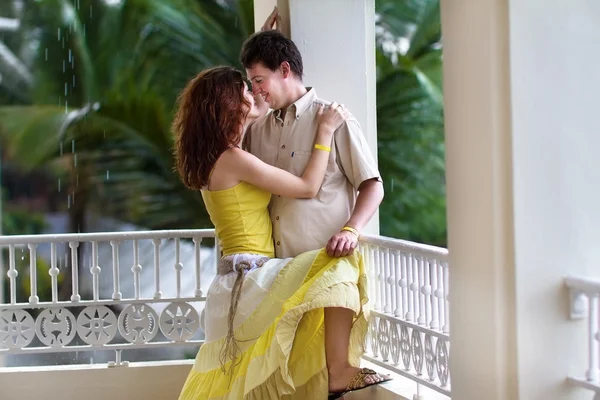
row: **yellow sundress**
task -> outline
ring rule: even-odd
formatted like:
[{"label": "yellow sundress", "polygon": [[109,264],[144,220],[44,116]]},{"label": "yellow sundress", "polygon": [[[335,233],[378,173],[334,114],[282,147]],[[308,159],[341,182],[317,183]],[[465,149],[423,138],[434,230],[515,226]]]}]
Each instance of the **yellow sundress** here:
[{"label": "yellow sundress", "polygon": [[350,338],[349,361],[354,366],[359,366],[364,350],[367,321],[363,307],[367,301],[366,276],[362,259],[358,252],[350,256],[338,258],[328,256],[324,249],[306,252],[294,258],[275,259],[271,220],[268,211],[271,194],[250,184],[243,182],[229,189],[217,191],[202,191],[202,195],[219,239],[224,260],[235,263],[242,259],[251,261],[259,257],[270,257],[267,262],[248,271],[245,275],[233,326],[239,349],[237,360],[223,363],[222,352],[227,330],[227,321],[233,283],[237,276],[236,272],[217,275],[208,291],[202,322],[206,337],[205,343],[201,347],[180,395],[179,400],[228,399],[266,400],[271,399],[327,399],[328,385],[324,340],[324,307],[343,307],[355,311],[355,319]]}]

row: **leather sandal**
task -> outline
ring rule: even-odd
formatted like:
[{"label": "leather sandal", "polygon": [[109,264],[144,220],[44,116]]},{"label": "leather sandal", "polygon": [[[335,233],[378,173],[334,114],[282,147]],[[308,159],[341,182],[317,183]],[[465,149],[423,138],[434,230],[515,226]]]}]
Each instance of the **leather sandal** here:
[{"label": "leather sandal", "polygon": [[[386,382],[393,380],[390,376],[387,377],[380,375],[375,371],[371,369],[367,368],[362,368],[350,381],[347,386],[346,390],[339,392],[329,393],[328,400],[333,400],[338,399],[351,392],[360,390]],[[371,383],[366,383],[366,377],[374,375],[378,376],[381,380]]]}]

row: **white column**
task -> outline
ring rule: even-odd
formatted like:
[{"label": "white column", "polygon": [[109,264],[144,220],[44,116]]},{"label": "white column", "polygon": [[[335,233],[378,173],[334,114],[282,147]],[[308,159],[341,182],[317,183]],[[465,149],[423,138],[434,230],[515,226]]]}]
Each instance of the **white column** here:
[{"label": "white column", "polygon": [[598,276],[600,231],[600,158],[596,155],[600,144],[597,94],[600,90],[600,76],[597,72],[600,55],[593,51],[600,39],[600,3],[592,1],[531,0],[527,1],[481,0],[442,0],[442,28],[444,40],[444,88],[446,125],[448,222],[450,256],[451,350],[452,397],[456,399],[517,400],[588,399],[590,394],[570,386],[565,378],[585,365],[585,327],[583,321],[568,320],[568,297],[563,285],[565,275]]}]

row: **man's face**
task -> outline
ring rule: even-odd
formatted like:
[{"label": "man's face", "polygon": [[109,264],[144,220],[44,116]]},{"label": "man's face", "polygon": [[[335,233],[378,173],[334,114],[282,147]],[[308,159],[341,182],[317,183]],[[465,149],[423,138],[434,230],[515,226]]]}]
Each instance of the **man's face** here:
[{"label": "man's face", "polygon": [[272,71],[261,63],[257,63],[251,68],[247,68],[246,71],[247,76],[251,83],[253,95],[260,94],[272,109],[279,109],[285,106],[284,93],[284,78],[280,70]]}]

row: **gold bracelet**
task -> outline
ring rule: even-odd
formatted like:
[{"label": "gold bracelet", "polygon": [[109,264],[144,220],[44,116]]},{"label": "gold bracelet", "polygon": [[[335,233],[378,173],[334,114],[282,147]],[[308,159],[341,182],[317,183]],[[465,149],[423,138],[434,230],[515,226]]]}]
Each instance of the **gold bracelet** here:
[{"label": "gold bracelet", "polygon": [[360,236],[358,231],[357,230],[353,228],[348,226],[344,226],[342,229],[342,231],[348,231],[354,234],[358,237]]},{"label": "gold bracelet", "polygon": [[315,149],[322,150],[328,152],[332,151],[331,150],[331,148],[329,147],[318,144],[316,144],[314,145]]}]

